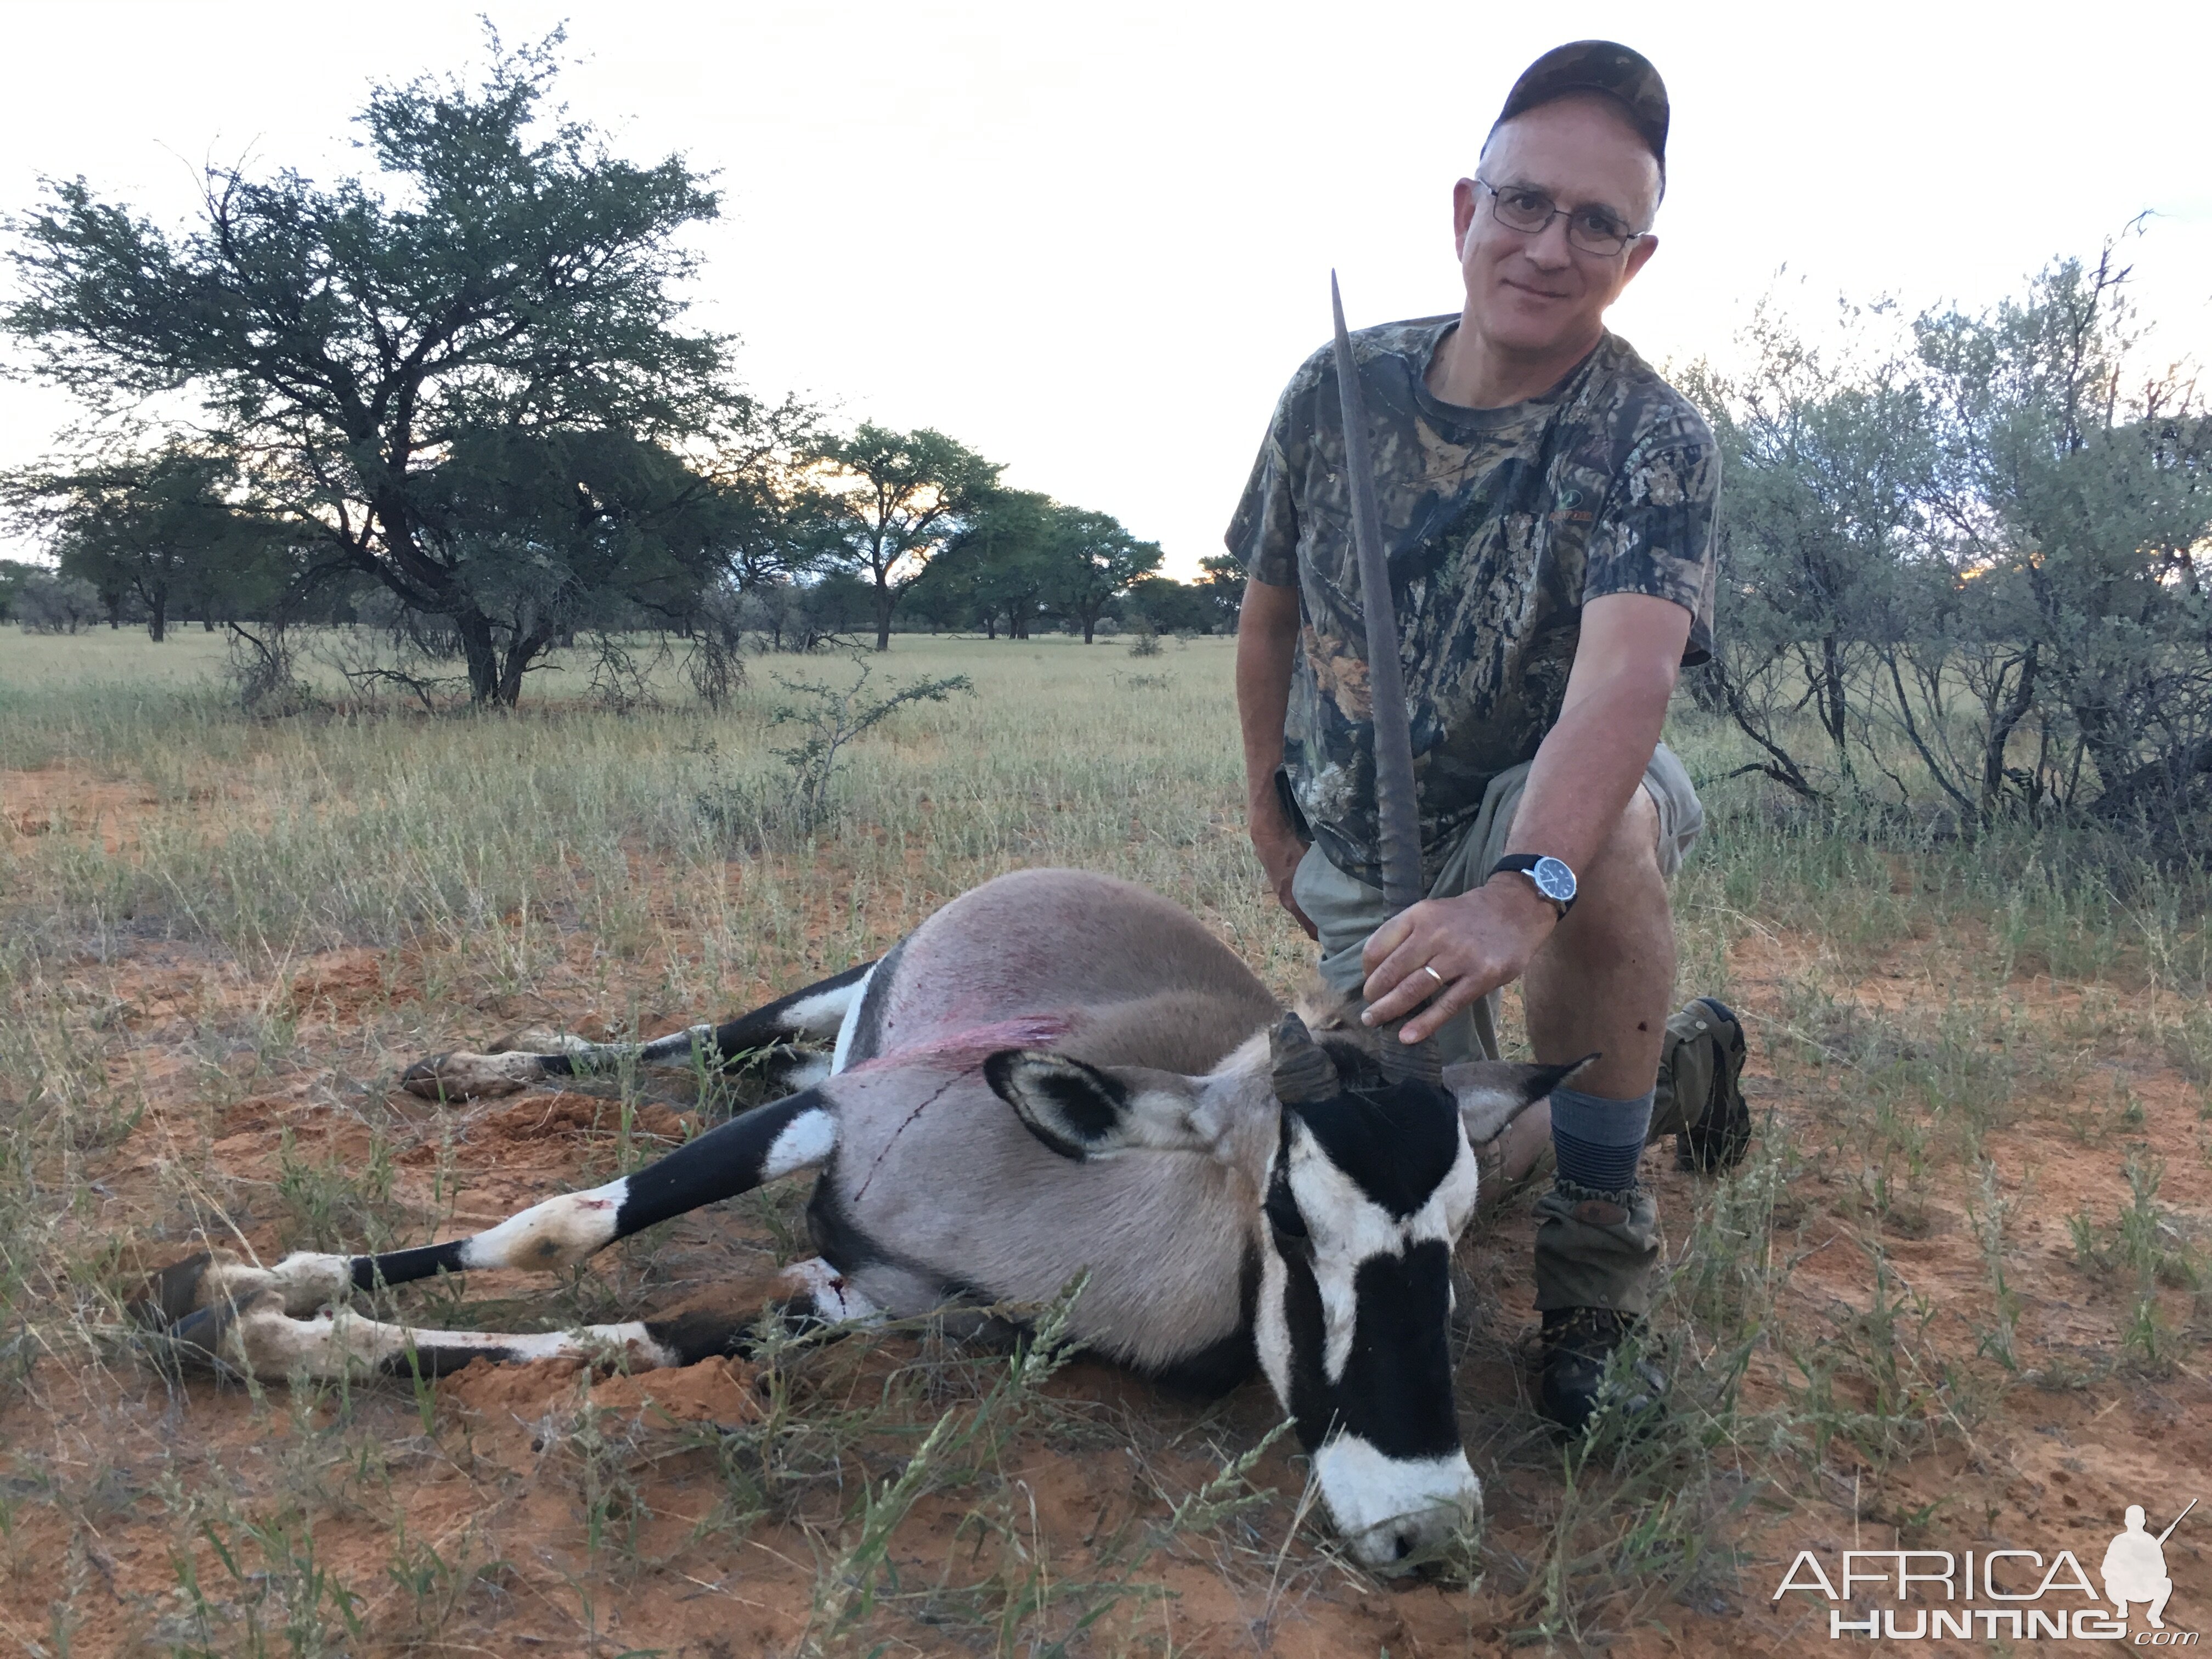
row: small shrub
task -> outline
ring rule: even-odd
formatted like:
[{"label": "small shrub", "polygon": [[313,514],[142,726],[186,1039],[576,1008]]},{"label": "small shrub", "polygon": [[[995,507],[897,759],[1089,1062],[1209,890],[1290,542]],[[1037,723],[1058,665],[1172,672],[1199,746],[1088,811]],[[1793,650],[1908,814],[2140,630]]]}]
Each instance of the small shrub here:
[{"label": "small shrub", "polygon": [[244,712],[259,715],[283,715],[299,712],[313,705],[313,691],[296,674],[297,649],[282,620],[257,625],[259,633],[237,622],[229,623],[230,647],[225,673]]},{"label": "small shrub", "polygon": [[687,678],[702,702],[716,713],[725,708],[744,678],[744,668],[739,652],[743,636],[739,617],[734,603],[713,606],[694,638],[685,665]]},{"label": "small shrub", "polygon": [[596,704],[610,712],[623,715],[641,709],[658,709],[659,702],[651,687],[651,675],[671,654],[664,637],[655,655],[641,665],[619,636],[601,630],[593,635],[594,659],[588,688]]},{"label": "small shrub", "polygon": [[795,746],[772,750],[790,772],[780,794],[748,781],[724,783],[711,741],[704,749],[709,758],[709,788],[697,798],[702,816],[724,835],[745,841],[766,840],[773,831],[805,836],[833,817],[831,792],[842,755],[850,744],[901,708],[921,702],[942,702],[953,695],[972,695],[973,684],[965,674],[920,681],[893,688],[884,696],[871,698],[865,694],[874,669],[864,657],[854,658],[859,674],[848,688],[774,676],[777,684],[799,701],[780,704],[769,711],[774,726],[799,725],[807,735]]}]

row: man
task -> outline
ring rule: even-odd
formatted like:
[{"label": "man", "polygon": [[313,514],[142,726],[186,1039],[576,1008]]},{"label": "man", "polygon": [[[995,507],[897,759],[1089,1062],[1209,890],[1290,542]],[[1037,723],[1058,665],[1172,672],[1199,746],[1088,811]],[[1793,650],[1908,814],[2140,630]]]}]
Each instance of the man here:
[{"label": "man", "polygon": [[[1668,1021],[1675,954],[1665,881],[1700,833],[1703,813],[1681,763],[1658,740],[1677,669],[1710,651],[1717,455],[1706,422],[1603,325],[1604,313],[1654,255],[1669,106],[1657,71],[1626,46],[1585,40],[1549,52],[1518,79],[1453,208],[1466,298],[1459,314],[1389,325],[1354,335],[1399,624],[1421,802],[1426,901],[1392,919],[1380,891],[1370,720],[1338,394],[1328,347],[1306,362],[1283,395],[1226,541],[1248,570],[1237,668],[1254,842],[1280,901],[1320,943],[1323,980],[1412,1042],[1435,1034],[1448,1061],[1491,1046],[1497,988],[1522,977],[1529,1037],[1540,1060],[1602,1056],[1516,1127],[1553,1143],[1555,1185],[1536,1205],[1536,1303],[1544,1322],[1543,1408],[1570,1430],[1587,1421],[1612,1358],[1646,1312],[1658,1237],[1656,1206],[1636,1180],[1665,1044],[1686,1162],[1734,1162],[1748,1127],[1735,1084],[1743,1049],[1735,1016],[1707,1000]],[[1629,1355],[1629,1410],[1656,1405],[1664,1382],[1647,1359]],[[1509,1175],[1535,1164],[1541,1141],[1504,1149]]]}]

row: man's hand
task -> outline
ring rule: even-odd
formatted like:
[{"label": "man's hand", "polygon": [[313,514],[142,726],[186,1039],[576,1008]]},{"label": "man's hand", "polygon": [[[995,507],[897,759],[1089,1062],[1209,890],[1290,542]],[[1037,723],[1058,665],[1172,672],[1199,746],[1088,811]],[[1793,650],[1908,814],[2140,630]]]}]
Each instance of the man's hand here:
[{"label": "man's hand", "polygon": [[1278,902],[1312,939],[1318,939],[1318,928],[1298,906],[1292,895],[1292,880],[1309,845],[1294,832],[1271,793],[1263,799],[1253,802],[1248,831]]},{"label": "man's hand", "polygon": [[1370,972],[1362,991],[1368,1006],[1362,1020],[1369,1025],[1384,1024],[1419,1010],[1400,1030],[1403,1042],[1419,1042],[1478,999],[1518,977],[1548,938],[1559,920],[1555,908],[1524,878],[1509,874],[1455,897],[1423,901],[1402,912],[1375,932],[1363,950],[1363,964]]},{"label": "man's hand", "polygon": [[[1505,850],[1550,854],[1587,878],[1637,790],[1658,738],[1692,617],[1666,599],[1626,593],[1602,595],[1583,606],[1579,642],[1559,716],[1534,758]],[[1401,1030],[1406,1042],[1419,1042],[1474,1000],[1520,975],[1559,923],[1557,912],[1525,877],[1508,873],[1458,897],[1417,903],[1376,931],[1364,949],[1368,1024],[1381,1024],[1419,1010]]]}]

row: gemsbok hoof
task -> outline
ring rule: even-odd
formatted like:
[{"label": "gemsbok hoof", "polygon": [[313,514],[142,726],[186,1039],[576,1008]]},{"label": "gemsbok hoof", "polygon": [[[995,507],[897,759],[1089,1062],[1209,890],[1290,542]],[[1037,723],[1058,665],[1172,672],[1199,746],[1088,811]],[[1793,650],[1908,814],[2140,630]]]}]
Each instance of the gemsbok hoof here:
[{"label": "gemsbok hoof", "polygon": [[231,1373],[237,1369],[223,1354],[227,1339],[245,1305],[270,1292],[272,1275],[243,1262],[227,1251],[203,1251],[152,1274],[142,1293],[126,1306],[132,1322],[146,1331],[161,1354],[177,1368]]},{"label": "gemsbok hoof", "polygon": [[201,1308],[201,1290],[216,1262],[212,1253],[202,1251],[151,1274],[143,1290],[126,1304],[126,1310],[134,1323],[150,1330],[167,1331]]},{"label": "gemsbok hoof", "polygon": [[224,1249],[197,1253],[154,1273],[125,1309],[133,1322],[145,1329],[173,1333],[191,1318],[209,1310],[246,1306],[266,1291],[275,1294],[277,1307],[290,1316],[304,1316],[347,1297],[351,1291],[350,1257],[295,1251],[270,1267],[258,1266]]},{"label": "gemsbok hoof", "polygon": [[244,1374],[234,1360],[239,1345],[228,1340],[245,1307],[240,1303],[227,1299],[214,1306],[198,1310],[158,1334],[155,1340],[178,1369],[207,1371],[233,1377]]},{"label": "gemsbok hoof", "polygon": [[540,1056],[522,1051],[493,1054],[454,1051],[416,1062],[402,1073],[401,1086],[415,1096],[434,1101],[463,1102],[518,1092],[541,1077]]}]

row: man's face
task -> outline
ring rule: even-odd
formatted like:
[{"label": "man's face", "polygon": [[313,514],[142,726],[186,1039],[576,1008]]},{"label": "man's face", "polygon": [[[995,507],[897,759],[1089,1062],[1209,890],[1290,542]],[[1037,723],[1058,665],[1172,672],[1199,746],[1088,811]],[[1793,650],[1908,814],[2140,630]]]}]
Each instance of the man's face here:
[{"label": "man's face", "polygon": [[[1656,239],[1647,236],[1611,256],[1591,253],[1570,241],[1564,216],[1534,234],[1515,230],[1496,219],[1491,191],[1464,178],[1454,190],[1455,235],[1473,318],[1488,340],[1512,352],[1540,355],[1595,344],[1605,312],[1656,250]],[[1660,183],[1657,164],[1613,100],[1598,94],[1575,94],[1516,116],[1495,133],[1480,166],[1482,179],[1493,187],[1539,191],[1567,212],[1598,208],[1632,232],[1647,228],[1656,210]]]}]

